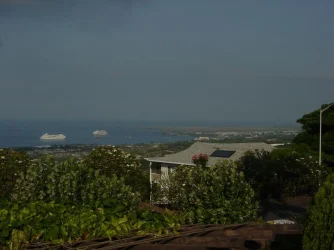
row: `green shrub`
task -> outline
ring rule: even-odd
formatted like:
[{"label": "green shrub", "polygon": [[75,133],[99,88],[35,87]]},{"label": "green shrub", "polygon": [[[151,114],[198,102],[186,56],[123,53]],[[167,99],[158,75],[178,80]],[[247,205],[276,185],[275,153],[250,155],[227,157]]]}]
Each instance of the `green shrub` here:
[{"label": "green shrub", "polygon": [[[251,151],[247,152],[240,160],[237,164],[238,166],[238,170],[244,172],[246,181],[251,185],[255,192],[257,196],[258,196],[262,199],[267,198],[267,196],[276,196],[275,190],[275,184],[273,184],[273,188],[270,189],[269,186],[271,187],[272,183],[275,179],[277,175],[275,169],[276,165],[273,166],[271,163],[271,156],[270,152],[266,151],[261,151],[257,150],[255,151]],[[270,170],[268,166],[272,166]]]},{"label": "green shrub", "polygon": [[243,174],[238,172],[234,163],[226,161],[210,167],[184,166],[177,167],[173,173],[167,178],[161,181],[161,187],[159,191],[163,193],[164,198],[161,202],[168,202],[172,208],[184,212],[184,223],[218,223],[227,224],[247,222],[256,219],[258,205],[254,198],[254,192],[248,183],[245,182]]},{"label": "green shrub", "polygon": [[124,178],[125,184],[131,186],[133,190],[139,192],[144,200],[148,200],[150,191],[149,174],[144,172],[141,165],[141,160],[130,154],[125,152],[118,148],[114,146],[101,146],[93,150],[84,160],[84,164],[88,167],[98,170],[102,174],[108,177],[115,175],[119,178]]},{"label": "green shrub", "polygon": [[22,202],[43,201],[54,201],[62,203],[78,203],[88,206],[97,207],[111,199],[115,199],[122,203],[127,204],[128,209],[133,209],[139,204],[139,197],[138,193],[132,191],[131,187],[124,184],[124,180],[119,178],[115,175],[105,176],[97,170],[95,170],[77,161],[72,160],[61,162],[57,162],[50,158],[46,158],[33,163],[28,169],[26,173],[20,173],[12,195],[13,200]]},{"label": "green shrub", "polygon": [[309,208],[304,231],[303,240],[303,250],[311,250],[334,249],[334,174],[327,177],[327,179],[321,187],[318,192],[315,196],[313,201]]},{"label": "green shrub", "polygon": [[74,206],[66,206],[52,202],[48,203],[42,202],[35,202],[26,204],[9,204],[4,208],[0,210],[0,245],[9,247],[14,250],[19,250],[24,248],[24,246],[31,242],[58,243],[62,243],[68,241],[82,240],[102,237],[129,236],[136,230],[138,234],[149,233],[159,234],[168,233],[167,229],[172,230],[179,228],[177,217],[169,214],[157,214],[147,210],[141,211],[128,211],[118,202],[110,206],[93,209],[78,205]]},{"label": "green shrub", "polygon": [[8,199],[15,185],[17,177],[19,172],[26,172],[28,166],[31,162],[31,158],[26,154],[21,152],[17,152],[9,149],[0,149],[0,199]]},{"label": "green shrub", "polygon": [[285,196],[308,195],[313,195],[318,189],[320,185],[326,177],[328,173],[326,166],[319,166],[315,158],[307,152],[303,151],[298,151],[293,148],[287,148],[285,149],[277,149],[271,152],[263,151],[254,151],[246,153],[237,164],[239,169],[244,172],[247,182],[251,184],[256,193],[261,199],[272,198],[280,198]]}]

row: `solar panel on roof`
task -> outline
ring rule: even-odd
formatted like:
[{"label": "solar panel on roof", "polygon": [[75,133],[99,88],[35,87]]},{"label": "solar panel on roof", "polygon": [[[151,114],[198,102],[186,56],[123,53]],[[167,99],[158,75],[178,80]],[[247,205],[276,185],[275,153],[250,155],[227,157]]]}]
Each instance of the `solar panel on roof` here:
[{"label": "solar panel on roof", "polygon": [[228,158],[232,156],[235,152],[236,151],[220,150],[216,150],[209,156],[213,157]]}]

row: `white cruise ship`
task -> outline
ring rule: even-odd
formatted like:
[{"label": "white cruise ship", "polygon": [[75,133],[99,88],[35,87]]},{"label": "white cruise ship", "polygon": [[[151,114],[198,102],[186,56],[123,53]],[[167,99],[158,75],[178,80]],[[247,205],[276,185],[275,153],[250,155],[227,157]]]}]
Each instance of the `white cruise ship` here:
[{"label": "white cruise ship", "polygon": [[108,134],[107,131],[103,130],[97,130],[93,132],[93,135],[96,137],[102,137],[107,135]]},{"label": "white cruise ship", "polygon": [[46,133],[44,134],[39,138],[42,140],[65,140],[66,138],[66,136],[65,135],[60,133],[58,134],[50,134]]}]

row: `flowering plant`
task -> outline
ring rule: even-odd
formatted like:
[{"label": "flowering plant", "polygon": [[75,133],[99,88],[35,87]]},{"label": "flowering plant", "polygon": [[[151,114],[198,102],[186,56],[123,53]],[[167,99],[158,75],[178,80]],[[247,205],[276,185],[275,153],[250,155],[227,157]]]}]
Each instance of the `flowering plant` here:
[{"label": "flowering plant", "polygon": [[208,161],[208,155],[201,153],[197,154],[192,157],[192,162],[196,165],[200,166],[205,167]]}]

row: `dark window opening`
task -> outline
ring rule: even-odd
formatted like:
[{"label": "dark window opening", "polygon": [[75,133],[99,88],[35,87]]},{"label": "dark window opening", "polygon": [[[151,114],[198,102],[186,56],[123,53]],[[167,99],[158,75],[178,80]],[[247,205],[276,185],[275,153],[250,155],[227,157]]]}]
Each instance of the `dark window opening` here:
[{"label": "dark window opening", "polygon": [[152,162],[151,169],[151,173],[156,174],[161,174],[161,163]]},{"label": "dark window opening", "polygon": [[220,150],[216,150],[209,156],[214,157],[228,158],[230,157],[236,152],[234,151]]}]

